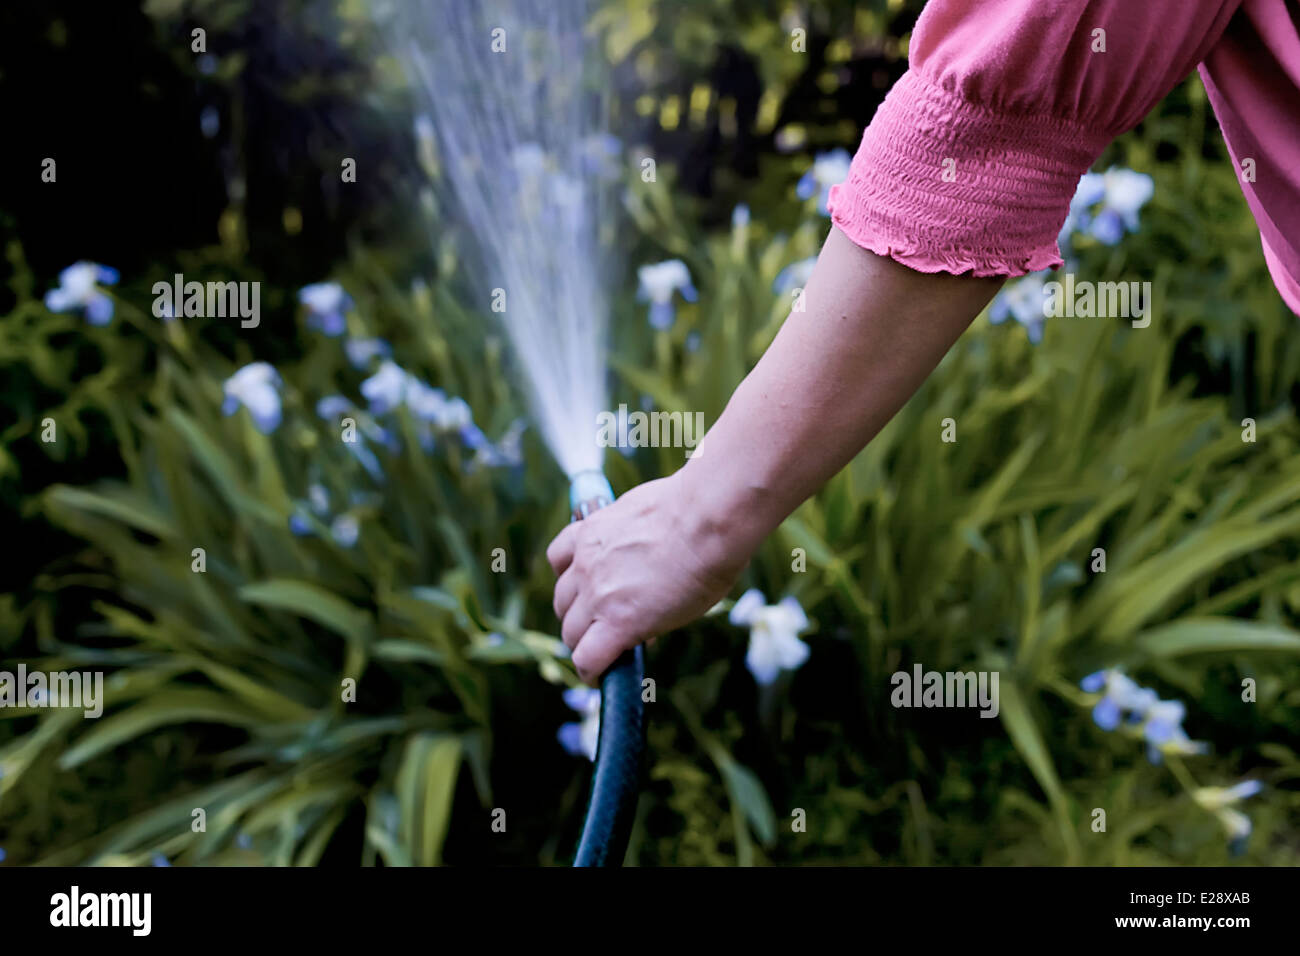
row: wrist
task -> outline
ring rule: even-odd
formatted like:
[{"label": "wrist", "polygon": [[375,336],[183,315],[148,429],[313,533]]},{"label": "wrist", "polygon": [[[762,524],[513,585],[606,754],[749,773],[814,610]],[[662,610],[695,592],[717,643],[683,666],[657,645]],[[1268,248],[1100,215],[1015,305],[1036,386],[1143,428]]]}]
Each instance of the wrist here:
[{"label": "wrist", "polygon": [[701,457],[694,457],[673,475],[683,533],[692,552],[708,567],[720,574],[735,577],[744,567],[775,524],[769,525],[765,517],[770,496],[765,489]]}]

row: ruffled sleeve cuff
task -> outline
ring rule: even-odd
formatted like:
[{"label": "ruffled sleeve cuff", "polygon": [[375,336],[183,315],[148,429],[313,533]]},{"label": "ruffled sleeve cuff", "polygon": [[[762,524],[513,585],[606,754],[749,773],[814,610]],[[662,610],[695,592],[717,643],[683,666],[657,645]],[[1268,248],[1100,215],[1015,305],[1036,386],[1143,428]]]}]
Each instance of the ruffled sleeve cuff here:
[{"label": "ruffled sleeve cuff", "polygon": [[1012,115],[970,102],[912,71],[896,82],[865,131],[846,181],[830,190],[828,206],[833,222],[857,245],[923,273],[943,272],[979,276],[1017,276],[1062,264],[1057,239],[1079,181],[1112,137],[1103,131],[1046,114]]}]

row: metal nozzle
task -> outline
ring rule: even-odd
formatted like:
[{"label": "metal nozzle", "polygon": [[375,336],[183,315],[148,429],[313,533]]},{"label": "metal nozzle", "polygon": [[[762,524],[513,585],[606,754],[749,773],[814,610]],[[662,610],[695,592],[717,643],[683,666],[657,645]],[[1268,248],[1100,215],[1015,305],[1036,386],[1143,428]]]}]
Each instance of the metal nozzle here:
[{"label": "metal nozzle", "polygon": [[614,494],[608,481],[601,471],[590,470],[581,472],[572,477],[569,492],[572,521],[582,520],[595,511],[607,506],[613,502]]}]

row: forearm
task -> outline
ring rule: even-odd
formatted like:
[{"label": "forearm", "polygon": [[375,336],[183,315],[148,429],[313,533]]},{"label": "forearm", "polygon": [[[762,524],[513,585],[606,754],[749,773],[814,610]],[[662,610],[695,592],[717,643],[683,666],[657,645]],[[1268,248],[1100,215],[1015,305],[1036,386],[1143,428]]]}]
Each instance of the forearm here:
[{"label": "forearm", "polygon": [[700,452],[677,475],[686,511],[698,517],[697,534],[704,549],[720,549],[742,564],[768,533],[860,451],[905,403],[1004,280],[920,273],[861,249],[833,227],[803,295],[803,310],[792,312],[762,359],[736,390],[723,413],[707,435]]}]

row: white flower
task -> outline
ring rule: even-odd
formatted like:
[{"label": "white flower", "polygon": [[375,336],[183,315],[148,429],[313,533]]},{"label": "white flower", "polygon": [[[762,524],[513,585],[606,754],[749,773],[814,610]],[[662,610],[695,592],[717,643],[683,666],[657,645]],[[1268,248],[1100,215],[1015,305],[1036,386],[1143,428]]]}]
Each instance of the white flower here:
[{"label": "white flower", "polygon": [[360,390],[370,406],[372,414],[381,415],[395,408],[404,401],[410,379],[409,375],[391,360],[385,360],[381,364],[377,372],[361,383]]},{"label": "white flower", "polygon": [[441,414],[434,422],[436,428],[446,432],[459,431],[472,424],[472,413],[470,408],[463,398],[453,397],[445,403]]},{"label": "white flower", "polygon": [[1207,810],[1216,811],[1236,804],[1241,801],[1257,794],[1262,790],[1262,784],[1257,780],[1247,780],[1228,788],[1214,787],[1202,787],[1193,792],[1192,796],[1196,802]]},{"label": "white flower", "polygon": [[1121,167],[1113,167],[1104,174],[1102,181],[1104,206],[1120,215],[1129,231],[1135,231],[1138,227],[1138,211],[1154,196],[1154,182],[1151,176]]},{"label": "white flower", "polygon": [[417,419],[432,424],[437,431],[447,433],[459,431],[472,423],[472,411],[464,399],[454,396],[448,399],[441,389],[431,387],[416,379],[410,378],[407,383],[406,402],[408,408]]},{"label": "white flower", "polygon": [[359,523],[356,517],[350,514],[343,514],[336,517],[331,525],[331,535],[337,544],[346,548],[352,548],[356,543],[359,536]]},{"label": "white flower", "polygon": [[649,320],[654,328],[662,330],[671,327],[675,319],[673,300],[674,294],[679,291],[687,302],[697,302],[698,294],[692,283],[690,274],[685,264],[679,258],[643,266],[638,269],[638,298],[651,304]]},{"label": "white flower", "polygon": [[412,378],[407,381],[405,400],[407,406],[413,416],[422,421],[431,422],[439,422],[446,414],[447,400],[443,390],[431,387],[416,379]]},{"label": "white flower", "polygon": [[1174,700],[1159,700],[1154,691],[1148,691],[1149,695],[1145,707],[1135,707],[1134,710],[1145,718],[1144,731],[1149,739],[1157,742],[1176,728],[1180,726],[1186,714],[1186,708],[1182,702]]},{"label": "white flower", "polygon": [[116,270],[89,261],[81,261],[62,270],[59,277],[60,286],[46,293],[45,304],[51,311],[62,312],[82,310],[87,320],[94,325],[106,325],[111,319],[114,311],[113,300],[98,288],[98,284],[111,285],[118,283],[119,275]]},{"label": "white flower", "polygon": [[1237,846],[1242,846],[1252,833],[1252,823],[1249,817],[1239,811],[1227,807],[1218,811],[1216,815],[1227,832],[1231,843]]},{"label": "white flower", "polygon": [[586,756],[590,760],[594,761],[596,754],[599,737],[601,694],[597,688],[577,688],[566,690],[563,695],[565,704],[582,716],[580,722],[563,723],[557,734],[559,741],[570,754]]},{"label": "white flower", "polygon": [[344,307],[348,300],[347,295],[340,284],[333,282],[323,282],[310,284],[300,289],[298,297],[300,302],[307,307],[309,311],[320,313],[334,311]]},{"label": "white flower", "polygon": [[762,591],[751,589],[742,595],[731,610],[729,620],[733,625],[750,627],[750,641],[746,659],[747,666],[759,684],[766,685],[773,683],[781,670],[792,670],[802,666],[809,654],[809,648],[797,635],[808,627],[808,620],[798,601],[793,597],[786,597],[776,605],[767,606]]},{"label": "white flower", "polygon": [[264,433],[272,432],[281,422],[281,402],[279,392],[280,376],[272,366],[265,362],[253,362],[238,370],[224,383],[223,390],[225,397],[222,409],[224,414],[233,415],[241,405],[248,410],[258,430]]},{"label": "white flower", "polygon": [[685,264],[679,259],[641,266],[637,271],[641,294],[652,303],[670,303],[676,290],[692,288],[690,273]]},{"label": "white flower", "polygon": [[1231,851],[1235,856],[1244,851],[1246,843],[1252,832],[1252,824],[1250,818],[1234,808],[1235,804],[1260,792],[1263,785],[1257,780],[1247,780],[1228,788],[1212,787],[1202,787],[1192,792],[1192,796],[1196,803],[1213,814],[1224,828],[1229,838]]}]

